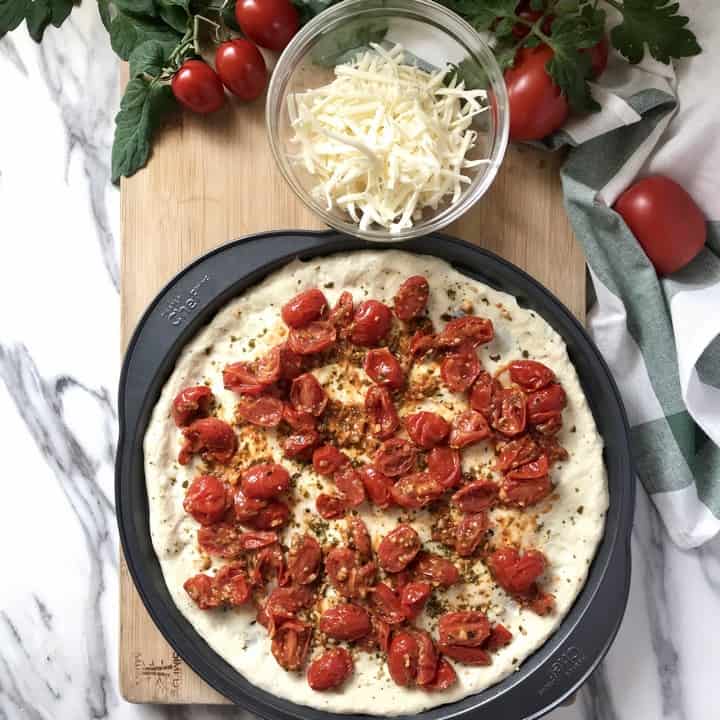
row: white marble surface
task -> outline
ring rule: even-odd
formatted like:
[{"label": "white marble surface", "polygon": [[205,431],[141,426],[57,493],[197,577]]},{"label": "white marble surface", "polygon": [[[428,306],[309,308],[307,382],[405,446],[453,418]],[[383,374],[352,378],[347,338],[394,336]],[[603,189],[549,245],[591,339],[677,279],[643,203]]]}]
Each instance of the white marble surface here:
[{"label": "white marble surface", "polygon": [[[240,717],[238,708],[170,708],[130,705],[120,697],[117,679],[117,536],[113,512],[112,467],[115,438],[115,398],[119,364],[118,228],[119,194],[108,182],[112,119],[117,107],[117,66],[92,2],[85,2],[61,30],[50,29],[40,48],[29,40],[23,28],[0,41],[0,80],[3,90],[0,120],[0,266],[3,300],[0,316],[0,422],[3,459],[0,502],[0,541],[3,577],[0,583],[0,719],[175,718]],[[640,490],[632,545],[633,569],[630,603],[620,633],[607,658],[571,706],[553,712],[553,720],[714,720],[720,717],[717,688],[720,677],[720,537],[693,553],[674,548],[644,493]]]}]

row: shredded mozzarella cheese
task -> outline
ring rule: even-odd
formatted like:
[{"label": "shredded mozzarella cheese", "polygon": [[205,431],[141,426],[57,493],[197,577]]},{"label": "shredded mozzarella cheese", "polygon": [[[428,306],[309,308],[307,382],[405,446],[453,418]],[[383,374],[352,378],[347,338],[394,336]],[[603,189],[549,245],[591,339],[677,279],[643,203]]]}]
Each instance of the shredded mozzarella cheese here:
[{"label": "shredded mozzarella cheese", "polygon": [[488,109],[486,90],[469,90],[453,78],[444,86],[447,70],[428,72],[403,62],[404,52],[399,44],[389,50],[372,43],[371,49],[357,56],[353,62],[336,66],[334,80],[327,85],[288,96],[288,111],[294,134],[292,141],[300,147],[292,159],[301,164],[317,181],[311,192],[329,211],[336,207],[345,211],[365,231],[375,224],[394,233],[413,226],[427,206],[435,210],[444,199],[457,202],[464,186],[472,181],[464,170],[491,162],[486,159],[467,160],[467,155],[477,142],[477,132],[470,128],[474,117]]}]

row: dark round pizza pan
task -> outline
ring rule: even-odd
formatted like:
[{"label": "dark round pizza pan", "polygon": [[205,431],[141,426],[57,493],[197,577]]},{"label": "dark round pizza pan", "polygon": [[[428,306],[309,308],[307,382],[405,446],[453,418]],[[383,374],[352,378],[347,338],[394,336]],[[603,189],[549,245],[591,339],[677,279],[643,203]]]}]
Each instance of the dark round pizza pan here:
[{"label": "dark round pizza pan", "polygon": [[339,252],[370,248],[378,252],[393,248],[441,257],[463,273],[515,296],[521,305],[535,310],[564,338],[604,442],[610,501],[604,534],[585,585],[565,619],[549,640],[505,680],[475,695],[413,715],[418,720],[442,720],[465,717],[481,720],[502,717],[518,720],[540,717],[576,692],[605,655],[619,627],[627,601],[630,576],[630,539],[635,493],[627,421],[618,390],[603,359],[579,322],[550,292],[519,268],[487,251],[448,236],[432,235],[398,244],[372,244],[332,232],[285,231],[252,236],[229,243],[201,257],[178,274],[157,296],[141,319],[127,349],[119,386],[119,443],[116,461],[116,502],[120,536],[128,567],[148,612],[168,642],[198,675],[231,701],[268,720],[325,720],[365,716],[336,715],[288,702],[255,687],[212,650],[176,608],[167,589],[150,539],[148,505],[144,478],[142,442],[150,414],[183,346],[232,298],[296,257],[308,260]]}]

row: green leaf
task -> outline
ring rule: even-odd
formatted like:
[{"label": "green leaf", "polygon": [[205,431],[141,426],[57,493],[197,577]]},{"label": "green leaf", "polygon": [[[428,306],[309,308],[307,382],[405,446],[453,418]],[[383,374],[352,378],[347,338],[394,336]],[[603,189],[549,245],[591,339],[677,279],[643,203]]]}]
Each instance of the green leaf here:
[{"label": "green leaf", "polygon": [[41,41],[45,30],[52,20],[52,8],[50,4],[50,0],[32,0],[28,6],[26,16],[26,25],[31,38],[37,42]]},{"label": "green leaf", "polygon": [[187,11],[178,5],[164,5],[159,8],[160,16],[165,23],[178,32],[183,33],[187,30],[190,16]]},{"label": "green leaf", "polygon": [[327,67],[333,67],[340,63],[350,60],[355,51],[366,48],[371,42],[380,43],[384,38],[388,29],[387,21],[381,20],[374,20],[356,19],[322,36],[312,50],[312,60],[315,64]]},{"label": "green leaf", "polygon": [[112,152],[112,182],[117,182],[121,176],[129,176],[145,165],[150,155],[152,138],[162,119],[176,104],[169,85],[150,83],[141,78],[133,78],[128,84],[115,120],[116,126]]},{"label": "green leaf", "polygon": [[545,10],[545,0],[531,0],[530,4],[530,8],[535,11]]},{"label": "green leaf", "polygon": [[116,7],[120,12],[138,15],[145,15],[150,17],[154,17],[157,15],[154,0],[113,0]]},{"label": "green leaf", "polygon": [[515,18],[515,10],[518,0],[443,0],[442,4],[448,7],[463,17],[476,29],[480,31],[490,30],[498,18]]},{"label": "green leaf", "polygon": [[[221,12],[221,18],[226,27],[239,32],[240,28],[235,16],[235,2],[228,2],[223,8]],[[301,24],[303,24],[309,19],[309,17],[302,21],[302,12],[301,15]]]},{"label": "green leaf", "polygon": [[611,31],[611,39],[614,46],[633,64],[641,61],[644,55],[646,44],[653,58],[664,63],[669,63],[671,59],[699,55],[701,49],[694,34],[687,28],[688,18],[678,14],[679,4],[668,0],[624,0],[622,5],[617,4],[617,9],[623,14],[623,21]]},{"label": "green leaf", "polygon": [[25,18],[29,4],[29,0],[0,0],[0,37],[10,31],[16,29]]},{"label": "green leaf", "polygon": [[158,41],[159,40],[149,40],[142,43],[134,49],[129,58],[129,69],[130,77],[134,78],[144,74],[154,77],[158,76],[168,64],[170,54],[176,45],[175,43]]},{"label": "green leaf", "polygon": [[98,8],[100,16],[102,23],[108,33],[110,32],[110,28],[112,17],[110,0],[98,0]]},{"label": "green leaf", "polygon": [[133,50],[141,44],[149,40],[178,43],[182,37],[181,33],[171,28],[161,21],[127,15],[119,12],[112,20],[110,24],[110,37],[113,50],[124,60],[128,60]]}]

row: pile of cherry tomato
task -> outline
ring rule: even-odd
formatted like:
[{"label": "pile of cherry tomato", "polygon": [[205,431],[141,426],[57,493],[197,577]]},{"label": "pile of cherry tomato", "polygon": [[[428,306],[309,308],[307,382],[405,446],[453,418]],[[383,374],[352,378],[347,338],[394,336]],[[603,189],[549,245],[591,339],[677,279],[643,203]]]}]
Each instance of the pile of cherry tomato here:
[{"label": "pile of cherry tomato", "polygon": [[300,20],[298,12],[289,0],[238,0],[235,9],[236,20],[246,38],[229,39],[218,46],[215,55],[215,70],[201,59],[189,59],[184,62],[172,79],[171,86],[173,94],[182,105],[195,112],[206,114],[219,110],[225,103],[225,88],[244,101],[254,100],[262,94],[267,84],[268,74],[265,61],[257,46],[278,52],[282,51],[299,29]]},{"label": "pile of cherry tomato", "polygon": [[[355,304],[350,293],[344,291],[332,308],[318,287],[303,291],[284,304],[281,311],[288,337],[256,360],[235,362],[223,368],[223,385],[239,394],[235,412],[238,424],[278,429],[284,457],[308,465],[332,483],[331,490],[316,495],[316,510],[324,519],[345,519],[344,543],[323,548],[312,534],[295,532],[285,550],[277,533],[290,522],[291,476],[281,463],[265,459],[238,470],[229,467],[239,447],[234,426],[212,416],[213,392],[205,385],[186,388],[173,400],[173,417],[184,438],[178,461],[185,465],[198,453],[208,465],[186,490],[183,507],[200,525],[196,539],[202,553],[229,561],[214,575],[200,573],[186,580],[185,590],[201,610],[256,604],[258,622],[268,630],[273,656],[287,670],[302,670],[315,632],[331,645],[307,666],[307,682],[317,692],[340,686],[353,671],[353,655],[341,642],[360,652],[379,649],[386,654],[389,674],[396,684],[434,691],[448,688],[458,680],[450,660],[469,665],[490,665],[492,654],[513,640],[510,631],[478,610],[449,611],[439,616],[437,639],[414,623],[435,590],[462,582],[454,561],[427,551],[414,527],[402,521],[374,547],[365,523],[352,512],[366,501],[380,509],[394,506],[414,511],[445,498],[431,535],[459,558],[481,556],[495,582],[519,603],[542,615],[553,612],[555,599],[537,584],[547,564],[541,551],[502,545],[488,549],[489,510],[497,505],[524,509],[550,495],[549,466],[568,455],[556,440],[567,398],[551,369],[533,360],[515,360],[491,375],[483,369],[475,348],[494,339],[492,321],[472,314],[450,320],[435,334],[425,314],[430,291],[426,277],[412,276],[399,287],[392,307],[371,298]],[[310,369],[337,360],[332,353],[353,352],[364,351],[363,369],[372,382],[365,394],[364,412],[371,462],[354,464],[322,422],[331,401]],[[429,354],[439,361],[441,380],[450,391],[465,394],[469,408],[448,421],[434,412],[422,411],[400,417],[394,404],[408,384],[409,368]],[[484,440],[493,444],[501,482],[462,475],[461,450]],[[314,624],[307,611],[315,607],[324,581],[336,591],[336,602],[322,611]],[[409,439],[395,436],[404,427]]]}]

